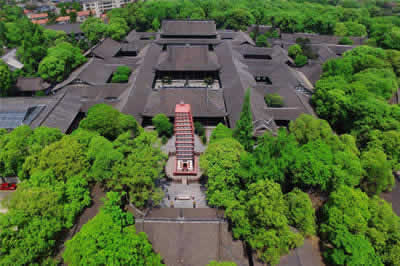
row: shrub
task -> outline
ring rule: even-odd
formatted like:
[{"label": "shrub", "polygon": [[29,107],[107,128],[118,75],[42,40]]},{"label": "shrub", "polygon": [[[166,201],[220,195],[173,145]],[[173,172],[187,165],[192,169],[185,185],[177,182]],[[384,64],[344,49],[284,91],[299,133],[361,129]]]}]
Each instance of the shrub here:
[{"label": "shrub", "polygon": [[111,82],[114,83],[124,83],[128,82],[130,74],[131,74],[131,70],[129,67],[125,66],[119,66],[113,74]]},{"label": "shrub", "polygon": [[160,137],[162,136],[171,137],[173,133],[173,126],[168,117],[164,114],[157,114],[157,115],[153,117],[152,122],[155,127],[155,129]]},{"label": "shrub", "polygon": [[344,45],[352,45],[353,43],[353,42],[350,38],[345,36],[346,37],[342,37],[339,41],[339,44]]},{"label": "shrub", "polygon": [[162,136],[161,141],[164,146],[168,141],[168,136],[167,138],[164,134],[164,136]]},{"label": "shrub", "polygon": [[294,59],[299,55],[301,55],[303,52],[301,46],[298,44],[293,44],[295,45],[291,45],[288,50],[288,55]]},{"label": "shrub", "polygon": [[203,144],[206,144],[207,142],[207,137],[205,134],[201,136],[201,140]]},{"label": "shrub", "polygon": [[283,97],[276,93],[271,93],[273,94],[268,94],[264,96],[265,101],[268,106],[271,107],[282,107],[284,106]]},{"label": "shrub", "polygon": [[199,122],[195,122],[194,124],[195,128],[195,133],[200,136],[203,136],[205,134],[205,130],[203,125]]},{"label": "shrub", "polygon": [[172,78],[169,76],[163,76],[162,79],[162,83],[165,84],[171,84],[172,82]]},{"label": "shrub", "polygon": [[297,55],[295,59],[295,64],[297,67],[301,67],[307,64],[308,62],[308,58],[304,55],[299,54],[301,55]]},{"label": "shrub", "polygon": [[214,83],[214,79],[211,77],[208,77],[204,78],[204,83],[208,85],[212,85]]},{"label": "shrub", "polygon": [[267,40],[267,36],[263,34],[261,35],[259,35],[256,39],[256,46],[261,47],[269,47],[268,41]]}]

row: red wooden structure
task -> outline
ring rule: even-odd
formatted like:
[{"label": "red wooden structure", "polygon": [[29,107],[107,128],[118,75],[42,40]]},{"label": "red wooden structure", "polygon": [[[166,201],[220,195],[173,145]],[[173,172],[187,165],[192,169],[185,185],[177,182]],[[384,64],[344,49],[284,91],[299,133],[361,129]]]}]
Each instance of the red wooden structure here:
[{"label": "red wooden structure", "polygon": [[197,164],[195,159],[194,148],[194,128],[191,110],[191,106],[189,104],[185,104],[182,102],[176,105],[175,112],[175,122],[174,127],[175,135],[176,159],[174,175],[197,175]]}]

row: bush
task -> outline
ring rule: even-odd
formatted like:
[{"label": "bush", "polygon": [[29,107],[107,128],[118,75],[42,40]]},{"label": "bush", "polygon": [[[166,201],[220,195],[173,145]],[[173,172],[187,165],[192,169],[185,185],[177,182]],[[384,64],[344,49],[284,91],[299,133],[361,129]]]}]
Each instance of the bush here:
[{"label": "bush", "polygon": [[195,128],[195,133],[200,136],[203,136],[205,134],[205,130],[203,125],[199,122],[195,122],[194,124]]},{"label": "bush", "polygon": [[164,114],[157,114],[157,115],[153,117],[152,122],[155,127],[155,129],[160,137],[162,136],[171,137],[173,134],[173,126],[168,117]]},{"label": "bush", "polygon": [[303,52],[301,46],[298,44],[293,44],[295,45],[291,45],[288,50],[288,54],[291,58],[295,59],[297,56],[302,54]]},{"label": "bush", "polygon": [[113,74],[111,82],[114,83],[124,83],[128,82],[129,78],[130,75],[132,71],[129,67],[125,66],[119,66]]},{"label": "bush", "polygon": [[264,96],[265,101],[269,108],[270,107],[283,107],[284,105],[283,99],[279,94],[275,93],[271,94],[268,94]]},{"label": "bush", "polygon": [[204,78],[204,83],[208,85],[212,85],[214,83],[214,79],[211,77],[208,77]]},{"label": "bush", "polygon": [[206,144],[207,142],[207,137],[205,134],[201,136],[201,140],[203,144]]},{"label": "bush", "polygon": [[269,47],[268,41],[267,40],[267,36],[263,34],[261,35],[259,35],[256,39],[256,46],[261,47]]},{"label": "bush", "polygon": [[168,136],[167,138],[164,134],[164,136],[162,136],[161,141],[164,146],[168,141]]},{"label": "bush", "polygon": [[348,37],[343,37],[339,40],[339,44],[344,45],[353,45],[353,41]]},{"label": "bush", "polygon": [[172,82],[172,78],[169,76],[163,76],[162,79],[162,83],[165,84],[171,84]]},{"label": "bush", "polygon": [[297,55],[295,59],[295,64],[297,67],[301,67],[307,64],[308,62],[308,58],[304,55]]}]

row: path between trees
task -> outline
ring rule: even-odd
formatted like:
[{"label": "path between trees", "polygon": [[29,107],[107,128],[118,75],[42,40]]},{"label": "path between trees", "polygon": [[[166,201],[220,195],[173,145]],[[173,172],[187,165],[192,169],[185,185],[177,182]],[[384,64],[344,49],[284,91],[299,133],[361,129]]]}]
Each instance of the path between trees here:
[{"label": "path between trees", "polygon": [[87,223],[91,219],[98,213],[100,208],[103,204],[102,198],[106,197],[106,193],[102,189],[98,183],[92,189],[90,194],[92,199],[92,203],[90,207],[86,208],[78,218],[76,224],[70,229],[66,232],[64,236],[60,242],[57,247],[57,253],[55,257],[62,262],[62,255],[64,251],[65,247],[65,242],[71,239],[75,234],[79,232],[83,225]]}]

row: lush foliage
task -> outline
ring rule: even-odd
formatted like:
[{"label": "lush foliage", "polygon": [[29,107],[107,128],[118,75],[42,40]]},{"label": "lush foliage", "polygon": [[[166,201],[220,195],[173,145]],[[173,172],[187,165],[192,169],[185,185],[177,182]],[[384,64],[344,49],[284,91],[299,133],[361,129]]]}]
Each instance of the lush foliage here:
[{"label": "lush foliage", "polygon": [[324,207],[324,221],[320,228],[323,239],[334,247],[328,249],[325,254],[329,261],[337,265],[341,264],[352,265],[393,265],[397,265],[400,261],[397,253],[400,247],[400,239],[399,235],[400,223],[400,218],[393,213],[390,205],[383,200],[377,197],[370,198],[364,193],[359,190],[343,186],[331,194],[328,202]]},{"label": "lush foliage", "polygon": [[112,264],[125,265],[162,265],[160,255],[154,253],[145,233],[136,233],[132,215],[123,211],[120,206],[121,196],[117,193],[113,192],[109,192],[104,206],[96,216],[86,224],[82,228],[72,239],[66,242],[66,249],[63,255],[64,261],[70,265],[108,265]]},{"label": "lush foliage", "polygon": [[243,102],[242,106],[242,110],[240,114],[240,118],[236,123],[236,125],[233,134],[234,138],[237,140],[242,144],[246,151],[251,151],[253,148],[254,141],[253,140],[253,119],[252,115],[251,106],[250,89],[247,89]]},{"label": "lush foliage", "polygon": [[56,243],[56,239],[60,236],[61,230],[72,227],[76,216],[84,207],[89,205],[90,199],[88,185],[87,181],[80,176],[72,176],[63,181],[59,180],[51,167],[45,171],[36,172],[30,179],[19,184],[17,191],[13,194],[11,199],[5,202],[5,206],[9,212],[0,215],[0,225],[2,229],[0,232],[0,238],[2,242],[1,251],[0,264],[5,265],[19,265],[43,262],[51,255]]},{"label": "lush foliage", "polygon": [[0,59],[0,96],[5,96],[9,95],[14,84],[14,82],[12,74],[10,70],[6,64]]},{"label": "lush foliage", "polygon": [[[214,131],[206,151],[200,158],[200,165],[208,179],[207,188],[207,200],[210,205],[226,208],[226,217],[233,223],[233,233],[235,237],[245,240],[257,253],[259,258],[268,263],[277,264],[281,255],[285,254],[292,248],[299,246],[302,241],[302,236],[291,231],[289,226],[294,226],[306,235],[315,234],[315,215],[311,205],[311,201],[305,193],[296,190],[284,196],[279,184],[275,183],[273,178],[264,178],[267,171],[271,176],[275,173],[283,174],[285,170],[279,171],[276,167],[285,163],[291,165],[286,161],[288,156],[278,159],[283,163],[277,163],[267,156],[267,144],[259,143],[251,154],[247,153],[239,142],[232,138],[232,132],[228,134],[229,130],[220,124]],[[291,134],[290,141],[286,134],[281,134],[280,140],[276,140],[274,137],[265,135],[265,142],[282,142],[291,141],[293,145],[283,148],[282,143],[276,148],[277,152],[294,156],[291,152],[297,147],[296,139]],[[257,167],[257,159],[271,164]]]},{"label": "lush foliage", "polygon": [[[78,248],[80,252],[66,253],[65,258],[72,264],[100,264],[117,260],[124,264],[153,265],[161,265],[160,257],[154,254],[144,234],[136,234],[132,226],[133,220],[131,216],[121,211],[121,204],[128,200],[140,208],[152,203],[156,205],[164,195],[155,186],[155,180],[161,177],[166,158],[161,152],[157,136],[153,133],[143,132],[132,117],[126,116],[112,108],[100,105],[93,108],[86,124],[89,130],[81,126],[70,135],[64,135],[57,129],[39,127],[33,130],[27,126],[21,126],[10,132],[0,129],[0,176],[19,176],[22,181],[10,199],[2,201],[9,212],[0,215],[1,265],[21,265],[36,264],[45,265],[55,262],[50,259],[58,242],[65,231],[72,227],[81,211],[90,204],[89,184],[93,182],[101,182],[109,189],[121,192],[127,196],[123,202],[119,193],[111,193],[104,207],[106,214],[100,213],[94,226],[97,233],[92,233],[93,227],[88,234],[93,237],[87,241],[85,234],[82,241],[86,241],[84,250],[80,244],[73,248]],[[104,243],[123,243],[125,250],[121,244],[105,245],[110,255],[98,256],[99,246],[95,243],[104,232]],[[108,135],[107,126],[104,125],[103,117],[111,117],[116,124],[110,124],[112,134]],[[113,142],[100,135],[113,136],[118,134]],[[113,249],[119,249],[119,253]]]},{"label": "lush foliage", "polygon": [[81,53],[80,49],[67,42],[60,42],[55,46],[48,49],[46,57],[40,62],[38,71],[40,76],[45,80],[52,82],[59,82],[63,80],[72,70],[83,63],[87,60]]},{"label": "lush foliage", "polygon": [[[362,160],[366,178],[363,183],[364,190],[371,194],[378,193],[393,187],[394,181],[391,169],[397,169],[399,164],[397,153],[391,148],[397,140],[395,132],[400,129],[400,110],[398,105],[391,105],[387,102],[398,88],[396,58],[400,58],[398,53],[394,51],[386,51],[381,49],[364,46],[360,46],[344,54],[343,58],[331,60],[324,64],[323,78],[316,85],[316,92],[313,96],[313,100],[317,113],[331,124],[336,131],[343,133],[350,133],[356,137],[358,147],[363,151]],[[379,141],[377,136],[383,136]],[[389,141],[388,135],[393,136]]]},{"label": "lush foliage", "polygon": [[264,97],[264,99],[268,107],[283,107],[284,105],[283,97],[276,93],[271,93],[273,94],[266,94]]},{"label": "lush foliage", "polygon": [[124,83],[128,82],[129,78],[130,75],[132,71],[129,67],[125,66],[119,66],[113,74],[111,81],[113,83]]},{"label": "lush foliage", "polygon": [[50,81],[58,81],[63,77],[69,74],[72,68],[82,63],[85,59],[81,54],[80,49],[73,46],[67,46],[66,42],[76,42],[73,40],[69,40],[66,34],[63,32],[46,29],[39,25],[33,24],[24,14],[22,9],[14,5],[6,5],[2,4],[0,11],[0,47],[17,48],[17,54],[18,58],[24,65],[22,71],[18,71],[17,75],[30,76],[37,76],[40,63],[42,66],[39,75]]},{"label": "lush foliage", "polygon": [[83,129],[94,131],[105,137],[110,140],[114,140],[121,134],[127,131],[131,131],[134,136],[138,135],[140,130],[140,126],[132,116],[126,115],[121,113],[117,110],[110,106],[105,104],[99,104],[91,107],[87,113],[87,117],[81,121],[79,127]]},{"label": "lush foliage", "polygon": [[130,201],[138,207],[144,207],[151,201],[154,205],[158,205],[163,196],[162,191],[155,186],[155,181],[163,176],[162,174],[166,160],[166,156],[161,152],[159,140],[154,132],[142,132],[139,136],[132,140],[129,139],[129,135],[124,134],[115,140],[114,145],[118,145],[116,150],[121,152],[122,149],[130,151],[124,154],[124,159],[115,163],[112,169],[112,178],[106,181],[107,187],[117,191],[124,191],[128,192]]},{"label": "lush foliage", "polygon": [[164,114],[158,114],[152,118],[152,122],[154,126],[156,131],[157,131],[159,136],[165,136],[169,138],[170,137],[173,135],[173,126],[168,117]]}]

